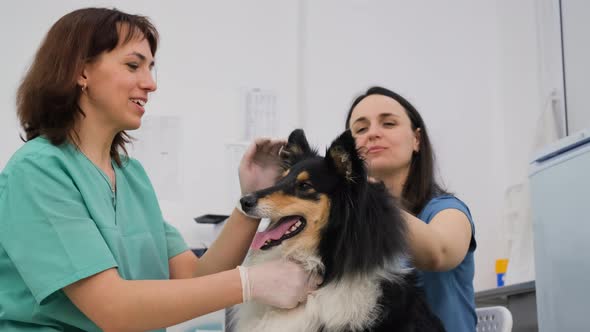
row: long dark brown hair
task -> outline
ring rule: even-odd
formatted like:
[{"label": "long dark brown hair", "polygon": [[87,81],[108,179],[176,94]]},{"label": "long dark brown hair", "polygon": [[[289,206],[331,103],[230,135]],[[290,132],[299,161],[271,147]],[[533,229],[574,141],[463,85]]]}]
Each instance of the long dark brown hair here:
[{"label": "long dark brown hair", "polygon": [[[104,52],[112,51],[119,43],[119,38],[123,37],[123,44],[135,38],[144,38],[148,41],[152,53],[155,57],[159,37],[156,29],[147,17],[128,14],[115,9],[99,8],[87,8],[74,11],[62,17],[50,28],[18,90],[16,101],[18,118],[25,134],[24,142],[43,135],[55,145],[59,145],[68,140],[75,142],[73,135],[77,115],[84,116],[84,112],[78,104],[81,89],[77,82],[78,77],[83,71],[84,65],[93,61]],[[125,145],[131,140],[127,132],[123,131],[116,134],[111,145],[110,155],[121,167],[120,150],[127,156]],[[120,31],[126,31],[126,36],[120,36]],[[128,29],[120,29],[123,25]]]},{"label": "long dark brown hair", "polygon": [[350,129],[350,118],[355,107],[366,97],[372,95],[382,95],[393,99],[399,103],[404,109],[410,120],[413,132],[420,128],[420,147],[418,152],[412,155],[411,163],[408,177],[404,185],[401,196],[401,202],[407,210],[415,215],[419,214],[431,198],[449,193],[436,182],[434,171],[435,158],[433,149],[431,145],[425,124],[421,116],[414,106],[403,97],[396,93],[383,87],[376,86],[370,88],[354,100],[348,112],[345,125],[346,129]]}]

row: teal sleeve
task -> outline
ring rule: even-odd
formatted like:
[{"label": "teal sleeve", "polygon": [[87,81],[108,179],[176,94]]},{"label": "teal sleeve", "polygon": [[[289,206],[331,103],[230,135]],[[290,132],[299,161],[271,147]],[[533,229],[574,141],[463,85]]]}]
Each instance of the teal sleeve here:
[{"label": "teal sleeve", "polygon": [[164,222],[166,236],[168,255],[169,259],[189,249],[184,240],[177,229],[173,226],[166,222]]},{"label": "teal sleeve", "polygon": [[94,222],[90,217],[85,204],[80,193],[68,174],[66,165],[57,157],[41,157],[29,156],[12,167],[10,173],[5,175],[4,190],[0,199],[0,243],[39,304],[52,293],[71,283],[118,265]]},{"label": "teal sleeve", "polygon": [[456,197],[451,195],[445,195],[434,198],[430,201],[424,209],[419,218],[428,223],[433,219],[436,214],[446,209],[455,209],[460,211],[465,214],[468,219],[471,226],[471,232],[472,234],[469,247],[469,251],[474,251],[477,245],[475,238],[475,227],[471,213],[467,205],[462,201]]}]

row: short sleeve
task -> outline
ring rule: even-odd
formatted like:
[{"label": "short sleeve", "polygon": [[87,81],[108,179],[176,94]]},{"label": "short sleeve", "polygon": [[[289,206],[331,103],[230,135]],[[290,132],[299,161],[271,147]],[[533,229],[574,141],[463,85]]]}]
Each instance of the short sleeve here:
[{"label": "short sleeve", "polygon": [[164,222],[165,231],[166,235],[167,246],[168,256],[169,259],[189,249],[188,247],[178,230],[167,222]]},{"label": "short sleeve", "polygon": [[10,171],[5,174],[4,189],[0,197],[0,243],[39,304],[48,296],[58,290],[72,283],[118,265],[96,225],[90,217],[84,201],[76,186],[68,174],[66,165],[57,157],[46,156],[40,157],[29,156],[11,167]]},{"label": "short sleeve", "polygon": [[471,226],[471,239],[468,251],[473,251],[476,249],[475,230],[474,223],[469,209],[467,205],[462,201],[456,197],[451,195],[446,195],[437,197],[428,202],[428,203],[418,217],[420,219],[429,224],[435,215],[442,211],[446,209],[455,209],[460,211],[465,214],[469,221]]}]

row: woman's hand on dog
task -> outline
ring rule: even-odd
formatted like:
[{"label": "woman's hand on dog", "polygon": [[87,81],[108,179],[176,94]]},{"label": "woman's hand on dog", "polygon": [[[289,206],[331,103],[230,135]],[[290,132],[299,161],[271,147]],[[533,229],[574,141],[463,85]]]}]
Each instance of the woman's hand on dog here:
[{"label": "woman's hand on dog", "polygon": [[239,175],[241,191],[242,195],[248,194],[274,185],[280,174],[281,168],[281,161],[279,157],[279,151],[287,142],[283,140],[273,140],[265,138],[260,138],[250,145],[242,158],[239,168]]},{"label": "woman's hand on dog", "polygon": [[298,264],[292,261],[276,260],[249,267],[248,272],[251,291],[251,298],[256,301],[269,305],[285,309],[295,308],[300,303],[304,303],[311,292],[317,289],[318,285],[321,284],[321,278],[305,270]]}]

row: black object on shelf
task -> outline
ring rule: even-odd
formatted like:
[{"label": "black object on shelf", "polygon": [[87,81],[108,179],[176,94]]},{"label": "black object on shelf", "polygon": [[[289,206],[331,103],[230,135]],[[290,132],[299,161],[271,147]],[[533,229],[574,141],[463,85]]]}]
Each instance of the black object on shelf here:
[{"label": "black object on shelf", "polygon": [[195,218],[194,217],[195,222],[202,224],[217,224],[229,218],[229,216],[227,215],[206,214]]}]

